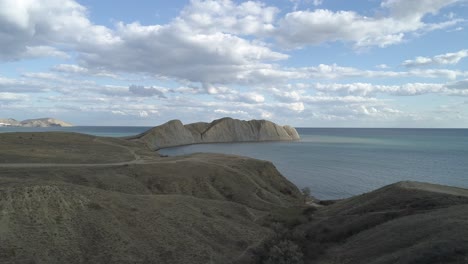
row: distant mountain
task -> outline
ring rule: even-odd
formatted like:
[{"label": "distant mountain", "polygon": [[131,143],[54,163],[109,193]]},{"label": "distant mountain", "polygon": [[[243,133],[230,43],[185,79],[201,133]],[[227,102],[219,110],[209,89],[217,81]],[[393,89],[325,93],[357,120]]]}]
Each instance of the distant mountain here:
[{"label": "distant mountain", "polygon": [[7,119],[0,119],[0,126],[24,127],[67,127],[74,126],[71,124],[57,119],[51,118],[47,118],[31,119],[20,121],[18,121],[14,119],[9,118]]}]

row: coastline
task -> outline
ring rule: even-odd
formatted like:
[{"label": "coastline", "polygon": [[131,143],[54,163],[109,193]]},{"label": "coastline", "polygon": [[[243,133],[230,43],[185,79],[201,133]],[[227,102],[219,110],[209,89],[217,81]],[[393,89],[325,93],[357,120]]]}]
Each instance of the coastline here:
[{"label": "coastline", "polygon": [[[278,248],[292,250],[292,254],[308,262],[328,263],[336,257],[357,259],[357,263],[370,263],[368,259],[384,257],[388,248],[397,248],[391,253],[398,257],[404,257],[397,249],[412,250],[411,246],[399,245],[398,239],[420,244],[420,235],[425,234],[424,247],[417,250],[424,256],[431,256],[434,247],[440,247],[437,239],[450,238],[450,243],[443,244],[444,249],[454,248],[464,257],[464,242],[460,242],[468,233],[468,225],[459,224],[456,233],[451,232],[452,221],[463,221],[468,211],[468,190],[419,182],[400,182],[342,200],[310,202],[312,198],[305,191],[301,193],[298,188],[280,173],[272,162],[239,156],[203,153],[161,158],[141,142],[107,137],[98,137],[76,133],[0,133],[0,142],[6,147],[0,150],[0,160],[3,165],[13,161],[14,166],[0,166],[0,195],[8,199],[0,199],[0,207],[5,208],[1,221],[8,216],[8,225],[0,225],[0,233],[5,234],[0,250],[8,249],[15,254],[0,255],[0,262],[15,263],[24,258],[55,264],[63,263],[63,258],[73,257],[66,263],[80,263],[77,259],[94,257],[86,263],[104,263],[111,257],[115,262],[128,263],[128,251],[136,252],[136,257],[162,263],[205,263],[208,258],[220,263],[256,264],[271,255],[271,250]],[[375,244],[375,236],[382,233],[388,234],[378,242],[386,249],[369,251]],[[158,252],[170,252],[181,245],[185,250],[176,254],[158,254]],[[412,230],[395,237],[392,230]],[[61,162],[63,166],[47,163],[49,161]],[[246,144],[228,144],[249,146],[256,145],[246,141]],[[450,250],[445,255],[438,254],[445,257],[454,256]],[[62,250],[47,250],[57,248],[56,240]],[[111,163],[119,159],[125,159],[120,163]],[[421,254],[414,253],[416,260]]]}]

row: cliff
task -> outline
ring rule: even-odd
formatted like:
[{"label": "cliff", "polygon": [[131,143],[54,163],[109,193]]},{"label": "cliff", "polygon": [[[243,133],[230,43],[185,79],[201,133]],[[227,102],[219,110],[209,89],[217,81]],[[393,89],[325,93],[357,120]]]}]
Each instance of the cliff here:
[{"label": "cliff", "polygon": [[254,120],[246,121],[229,118],[222,118],[209,123],[201,122],[184,125],[178,120],[173,120],[159,126],[153,128],[131,139],[140,140],[147,144],[150,148],[155,149],[184,145],[204,143],[250,142],[261,141],[280,141],[299,140],[300,136],[294,128],[289,126],[281,126],[266,120]]},{"label": "cliff", "polygon": [[52,118],[48,118],[30,119],[22,121],[18,121],[14,119],[9,118],[7,119],[0,119],[0,126],[24,127],[68,127],[72,126],[72,124],[56,119]]}]

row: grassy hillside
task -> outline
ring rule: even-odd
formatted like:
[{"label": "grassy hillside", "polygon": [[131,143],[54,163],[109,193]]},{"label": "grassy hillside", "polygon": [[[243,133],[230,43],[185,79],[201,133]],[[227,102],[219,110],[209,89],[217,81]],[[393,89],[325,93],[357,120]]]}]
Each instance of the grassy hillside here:
[{"label": "grassy hillside", "polygon": [[468,190],[418,182],[400,182],[369,193],[338,201],[322,201],[306,205],[300,191],[279,173],[272,163],[238,156],[202,153],[178,157],[162,157],[148,149],[141,143],[118,139],[94,137],[72,133],[9,133],[0,136],[0,263],[232,263],[298,264],[303,263],[336,264],[367,263],[373,264],[409,263],[468,263]]},{"label": "grassy hillside", "polygon": [[[305,263],[334,264],[369,263],[374,264],[409,263],[468,263],[468,190],[457,188],[417,182],[400,182],[369,193],[343,200],[324,207],[306,209],[298,207],[293,210],[280,209],[264,217],[263,222],[265,226],[275,227],[276,235],[261,246],[251,251],[238,261],[238,263],[271,263],[269,257],[282,241],[288,241],[297,247],[293,253],[300,256]],[[291,250],[292,246],[282,243],[283,250]],[[301,262],[278,262],[282,263],[303,263]]]},{"label": "grassy hillside", "polygon": [[256,211],[232,202],[211,200],[179,195],[130,195],[67,184],[45,183],[2,188],[0,192],[0,209],[2,213],[0,221],[0,263],[205,263],[209,258],[215,263],[221,263],[240,254],[247,247],[268,235],[269,231],[255,224]]},{"label": "grassy hillside", "polygon": [[96,137],[70,133],[10,133],[0,135],[0,142],[11,151],[1,148],[0,154],[0,263],[225,263],[230,261],[272,234],[271,230],[258,224],[257,220],[273,208],[280,208],[302,203],[301,196],[297,188],[283,177],[270,162],[255,160],[243,157],[208,154],[199,154],[182,157],[161,157],[138,143],[117,139]]},{"label": "grassy hillside", "polygon": [[75,133],[56,132],[38,133],[26,132],[28,133],[4,133],[0,134],[0,163],[75,163],[79,164],[84,163],[94,163],[121,162],[133,160],[135,156],[127,149],[130,147],[141,149],[136,143],[132,143],[122,140],[110,138],[102,138]]}]

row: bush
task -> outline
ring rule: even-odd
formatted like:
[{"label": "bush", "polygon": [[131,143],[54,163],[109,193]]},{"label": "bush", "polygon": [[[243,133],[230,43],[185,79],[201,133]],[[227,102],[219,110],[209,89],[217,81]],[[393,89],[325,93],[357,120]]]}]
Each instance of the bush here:
[{"label": "bush", "polygon": [[262,263],[269,264],[303,264],[303,255],[298,245],[293,242],[289,240],[283,240],[278,243],[270,247],[267,253],[268,254],[266,260]]}]

